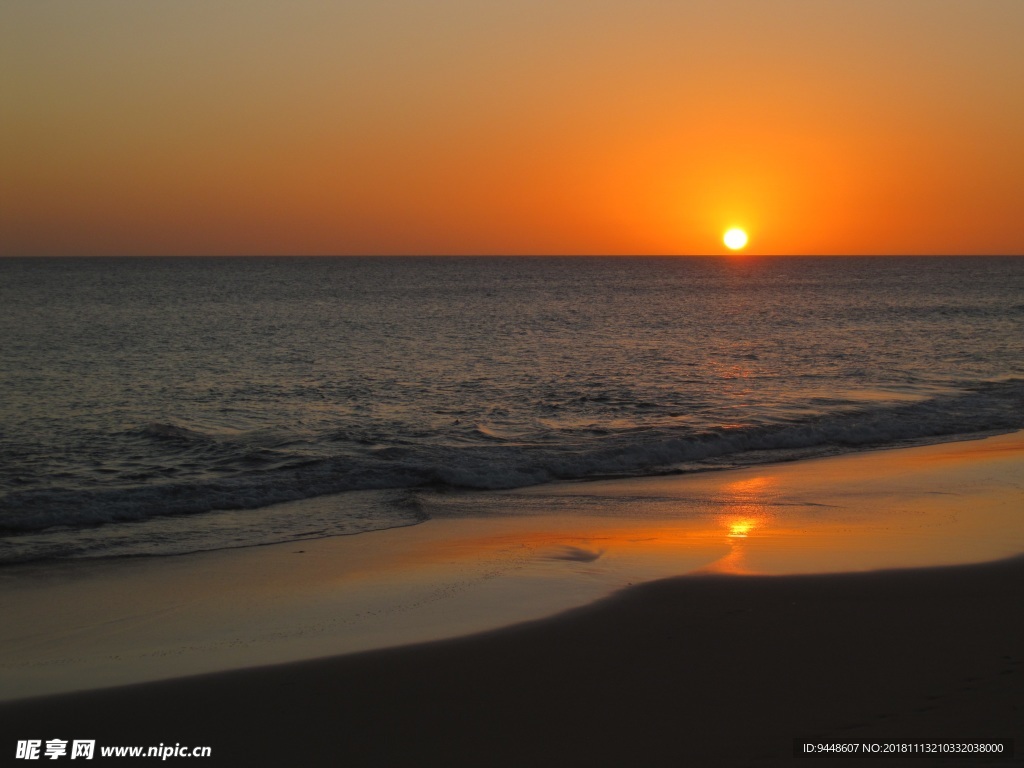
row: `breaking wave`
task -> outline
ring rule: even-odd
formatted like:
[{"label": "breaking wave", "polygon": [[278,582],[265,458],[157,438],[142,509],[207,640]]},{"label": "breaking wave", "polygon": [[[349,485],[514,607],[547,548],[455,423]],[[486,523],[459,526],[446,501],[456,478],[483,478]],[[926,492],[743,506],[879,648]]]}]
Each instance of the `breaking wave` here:
[{"label": "breaking wave", "polygon": [[637,476],[742,465],[873,448],[940,441],[1024,428],[1024,379],[983,383],[961,392],[898,405],[855,405],[817,416],[700,431],[672,424],[619,430],[562,430],[555,439],[528,441],[489,430],[474,442],[407,440],[391,445],[365,445],[365,441],[330,438],[338,455],[316,459],[277,440],[251,445],[240,455],[238,441],[225,441],[199,430],[168,424],[151,424],[134,431],[141,437],[178,443],[187,455],[202,453],[204,460],[231,454],[230,473],[180,482],[153,480],[111,488],[58,488],[14,490],[0,500],[0,530],[14,535],[56,528],[84,528],[170,516],[194,515],[219,510],[244,510],[341,492],[432,487],[507,489],[559,480],[617,476]]}]

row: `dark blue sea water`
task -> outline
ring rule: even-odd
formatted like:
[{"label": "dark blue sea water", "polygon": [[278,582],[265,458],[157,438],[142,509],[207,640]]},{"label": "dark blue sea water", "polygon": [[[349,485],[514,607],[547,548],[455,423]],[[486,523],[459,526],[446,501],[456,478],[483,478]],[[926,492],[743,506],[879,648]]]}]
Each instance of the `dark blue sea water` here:
[{"label": "dark blue sea water", "polygon": [[366,531],[424,520],[422,495],[454,488],[500,489],[569,479],[701,470],[1024,428],[1024,258],[434,258],[0,259],[0,562],[122,554],[164,554]]}]

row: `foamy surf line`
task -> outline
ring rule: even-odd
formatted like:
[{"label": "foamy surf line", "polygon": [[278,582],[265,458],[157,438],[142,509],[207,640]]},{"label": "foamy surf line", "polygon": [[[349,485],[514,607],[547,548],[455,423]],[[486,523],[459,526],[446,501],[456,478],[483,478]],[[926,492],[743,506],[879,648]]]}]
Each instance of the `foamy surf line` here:
[{"label": "foamy surf line", "polygon": [[552,615],[594,601],[630,585],[673,576],[702,573],[789,574],[857,571],[991,561],[1024,552],[1024,527],[1019,480],[1024,469],[1024,432],[981,440],[857,454],[694,475],[567,484],[515,491],[438,494],[425,524],[374,533],[178,557],[44,563],[6,569],[0,592],[7,620],[0,632],[0,697],[9,699],[341,654],[463,635]]},{"label": "foamy surf line", "polygon": [[[889,447],[941,442],[1024,427],[1024,381],[1014,379],[980,384],[968,390],[882,408],[868,403],[828,415],[773,424],[699,432],[673,425],[598,435],[561,435],[557,443],[488,438],[483,444],[386,446],[318,461],[280,458],[280,462],[297,466],[248,471],[208,481],[148,484],[107,489],[51,489],[8,492],[0,504],[0,564],[66,558],[173,554],[359,533],[418,523],[426,519],[414,489],[511,489],[566,480],[612,476],[633,477],[740,466]],[[212,438],[168,425],[157,425],[145,432],[159,440],[211,442]],[[308,498],[324,499],[317,505],[287,505]],[[328,498],[339,493],[349,495],[339,503]]]}]

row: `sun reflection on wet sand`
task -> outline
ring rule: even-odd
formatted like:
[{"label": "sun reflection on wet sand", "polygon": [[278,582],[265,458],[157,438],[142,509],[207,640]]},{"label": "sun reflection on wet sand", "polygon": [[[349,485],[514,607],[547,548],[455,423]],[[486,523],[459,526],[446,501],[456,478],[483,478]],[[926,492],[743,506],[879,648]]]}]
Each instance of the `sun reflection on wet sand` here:
[{"label": "sun reflection on wet sand", "polygon": [[[1024,450],[1024,432],[981,440],[858,454],[725,472],[577,484],[521,492],[524,502],[538,506],[545,495],[566,507],[565,496],[575,496],[589,508],[602,508],[602,515],[634,522],[634,539],[661,517],[656,538],[647,545],[630,543],[630,555],[665,562],[672,551],[678,558],[677,574],[696,572],[779,574],[850,571],[980,562],[1024,552],[1024,523],[1017,477],[1019,457]],[[625,552],[611,541],[599,562],[609,564],[622,560]],[[702,556],[716,555],[693,567],[698,542]],[[618,536],[624,543],[629,537],[625,529]]]},{"label": "sun reflection on wet sand", "polygon": [[730,549],[728,554],[704,568],[700,572],[711,573],[749,574],[755,572],[746,561],[751,539],[756,539],[767,533],[768,516],[762,513],[762,508],[758,508],[756,512],[750,511],[723,517],[722,527],[718,530],[724,531],[725,539]]}]

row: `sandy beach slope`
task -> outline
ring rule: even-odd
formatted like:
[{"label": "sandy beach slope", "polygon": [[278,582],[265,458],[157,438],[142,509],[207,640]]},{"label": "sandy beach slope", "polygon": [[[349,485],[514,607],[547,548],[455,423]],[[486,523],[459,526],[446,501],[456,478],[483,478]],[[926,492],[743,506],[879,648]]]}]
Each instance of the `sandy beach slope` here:
[{"label": "sandy beach slope", "polygon": [[[1024,610],[1024,540],[1024,434],[687,476],[551,486],[504,494],[459,494],[437,499],[428,524],[374,534],[183,557],[34,566],[6,570],[1,581],[0,748],[13,757],[18,740],[88,739],[100,746],[209,745],[208,765],[493,766],[729,766],[789,764],[795,739],[851,742],[1013,739],[1024,750]],[[864,763],[874,765],[984,765],[985,759],[912,759]],[[802,765],[834,764],[834,759],[804,759]]]},{"label": "sandy beach slope", "polygon": [[[212,746],[214,765],[485,766],[733,766],[790,764],[793,738],[853,742],[875,739],[909,740],[1024,739],[1024,560],[1017,559],[994,564],[845,575],[778,577],[701,576],[650,583],[559,617],[467,638],[321,660],[0,705],[5,751],[19,738],[90,738],[102,744],[184,744]],[[865,763],[875,765],[975,765],[984,761],[915,759]],[[801,760],[801,764],[834,764],[834,760]]]}]

